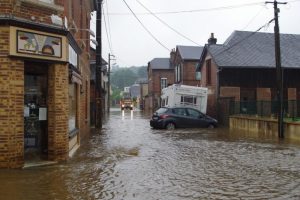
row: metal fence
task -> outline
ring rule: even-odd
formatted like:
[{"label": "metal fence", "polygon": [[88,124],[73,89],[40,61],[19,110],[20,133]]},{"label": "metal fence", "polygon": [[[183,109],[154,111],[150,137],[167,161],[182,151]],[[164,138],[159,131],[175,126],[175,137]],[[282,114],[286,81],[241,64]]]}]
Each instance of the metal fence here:
[{"label": "metal fence", "polygon": [[[219,124],[225,126],[229,126],[229,119],[231,115],[237,115],[237,114],[257,116],[262,117],[266,117],[277,118],[278,114],[278,108],[279,104],[278,101],[235,101],[235,99],[230,97],[223,97],[218,99],[217,117]],[[300,101],[293,100],[288,101],[283,101],[283,108],[284,116],[285,120],[300,121]]]},{"label": "metal fence", "polygon": [[[276,117],[278,114],[279,102],[277,101],[241,101],[237,102],[235,101],[231,101],[229,105],[230,109],[228,110],[230,111],[229,115],[238,114],[255,115],[263,117]],[[283,104],[283,109],[284,117],[289,118],[296,118],[300,117],[300,101],[292,100],[288,101],[284,101]]]}]

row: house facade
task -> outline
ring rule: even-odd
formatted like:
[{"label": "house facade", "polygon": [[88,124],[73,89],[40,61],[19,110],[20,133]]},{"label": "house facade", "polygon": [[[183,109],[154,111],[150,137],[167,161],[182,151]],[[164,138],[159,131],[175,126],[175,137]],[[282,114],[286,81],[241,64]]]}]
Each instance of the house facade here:
[{"label": "house facade", "polygon": [[[200,64],[197,71],[201,72],[201,85],[209,88],[208,105],[208,114],[217,117],[222,111],[221,100],[230,98],[234,102],[239,102],[239,108],[241,112],[250,113],[266,112],[261,114],[268,116],[275,112],[276,108],[272,102],[278,101],[275,62],[274,34],[270,33],[257,33],[242,31],[235,31],[222,45],[214,43],[210,43],[206,45],[200,58]],[[284,102],[300,100],[300,83],[299,79],[300,71],[300,35],[281,34],[281,53],[283,74]],[[293,109],[298,109],[299,105],[287,105],[285,107],[285,113],[294,112]],[[269,102],[268,104],[259,104],[256,102]],[[255,102],[249,106],[248,102]]]},{"label": "house facade", "polygon": [[22,168],[27,161],[40,160],[62,161],[67,159],[80,145],[80,139],[89,133],[89,33],[85,30],[89,29],[90,13],[94,10],[95,2],[91,1],[31,0],[2,0],[0,10],[0,48],[0,81],[1,85],[0,90],[0,168]]},{"label": "house facade", "polygon": [[176,84],[180,84],[194,86],[199,86],[199,79],[200,81],[199,73],[196,73],[196,68],[199,62],[200,56],[202,53],[203,47],[193,46],[185,46],[177,45],[176,50],[172,50],[170,58],[171,62],[171,64],[174,68],[175,77],[174,79]]},{"label": "house facade", "polygon": [[168,58],[155,58],[149,62],[148,65],[147,69],[148,75],[148,95],[145,99],[145,110],[151,112],[160,107],[160,102],[161,90],[171,84],[174,84],[174,69],[170,63],[170,59]]},{"label": "house facade", "polygon": [[139,105],[138,105],[141,110],[145,110],[145,100],[148,95],[148,79],[146,78],[141,78],[137,80],[136,83],[140,85],[140,94]]},{"label": "house facade", "polygon": [[[91,48],[90,53],[91,57],[90,62],[90,73],[91,71],[90,78],[90,125],[91,127],[95,127],[96,117],[96,99],[97,95],[96,80],[96,53],[95,49]],[[108,94],[109,87],[108,80],[108,66],[107,68],[108,63],[102,58],[101,62],[101,84],[99,84],[101,87],[101,91],[102,99],[101,103],[102,109],[103,114],[105,114],[108,109],[108,99],[109,101]]]}]

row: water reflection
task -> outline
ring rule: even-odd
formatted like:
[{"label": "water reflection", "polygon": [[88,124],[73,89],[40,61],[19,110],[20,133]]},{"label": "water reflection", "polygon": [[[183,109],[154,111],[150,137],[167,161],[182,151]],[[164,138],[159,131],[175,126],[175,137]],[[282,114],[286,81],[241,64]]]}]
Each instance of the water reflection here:
[{"label": "water reflection", "polygon": [[149,125],[149,116],[137,111],[121,111],[117,109],[112,109],[111,113],[101,132],[92,134],[90,139],[82,143],[81,147],[72,159],[59,165],[41,168],[22,170],[0,170],[0,194],[2,199],[97,199],[130,200],[134,199],[143,200],[157,200],[236,199],[300,199],[300,145],[296,143],[282,142],[275,137],[248,134],[244,132],[230,132],[226,129],[185,129],[168,131],[151,129]]},{"label": "water reflection", "polygon": [[130,115],[130,120],[133,120],[134,118],[134,110],[127,111],[123,110],[121,112],[122,120],[125,120],[126,119],[126,115]]}]

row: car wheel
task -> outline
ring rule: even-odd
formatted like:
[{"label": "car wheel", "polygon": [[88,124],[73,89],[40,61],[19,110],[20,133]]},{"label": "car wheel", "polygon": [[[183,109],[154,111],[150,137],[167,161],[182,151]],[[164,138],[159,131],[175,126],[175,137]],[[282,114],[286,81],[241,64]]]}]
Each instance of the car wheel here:
[{"label": "car wheel", "polygon": [[216,127],[215,126],[214,124],[210,124],[209,123],[208,128],[212,129]]},{"label": "car wheel", "polygon": [[174,123],[171,122],[167,124],[165,128],[168,130],[174,130],[176,128]]}]

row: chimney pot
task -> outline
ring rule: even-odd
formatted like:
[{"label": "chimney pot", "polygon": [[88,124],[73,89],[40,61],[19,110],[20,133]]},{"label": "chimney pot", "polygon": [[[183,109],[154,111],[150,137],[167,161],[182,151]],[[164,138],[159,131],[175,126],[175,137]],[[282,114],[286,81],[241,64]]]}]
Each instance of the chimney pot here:
[{"label": "chimney pot", "polygon": [[217,42],[217,38],[214,38],[214,33],[211,33],[211,36],[208,40],[208,44],[211,45],[218,43]]}]

